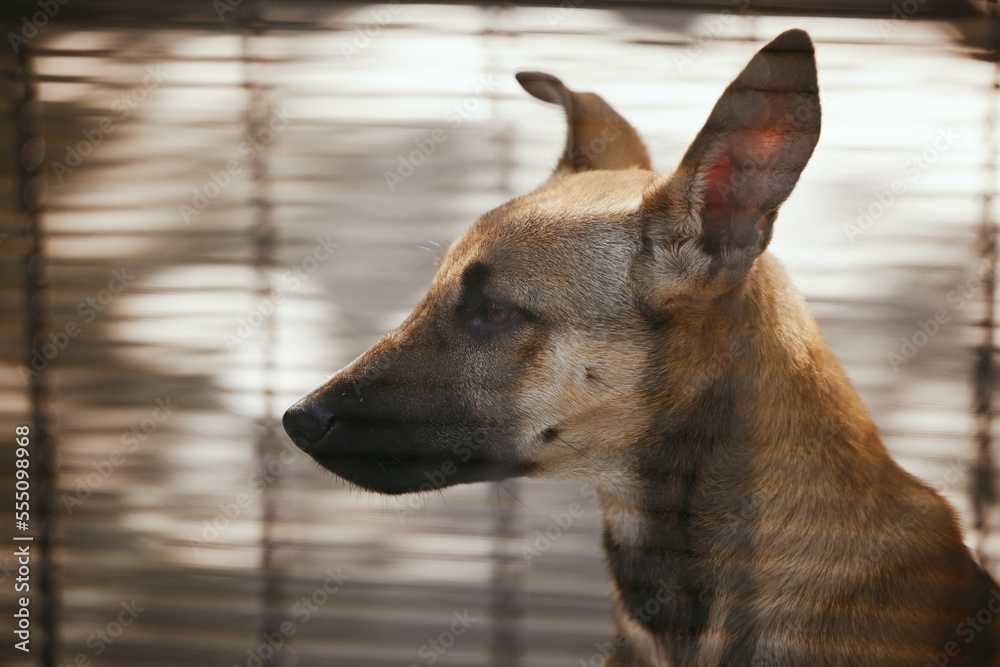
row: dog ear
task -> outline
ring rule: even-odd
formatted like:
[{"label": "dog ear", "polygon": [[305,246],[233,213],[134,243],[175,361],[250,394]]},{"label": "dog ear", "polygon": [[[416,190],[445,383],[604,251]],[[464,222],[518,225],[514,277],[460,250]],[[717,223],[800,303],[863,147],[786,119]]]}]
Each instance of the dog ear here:
[{"label": "dog ear", "polygon": [[[699,245],[711,278],[723,271],[740,280],[770,241],[777,210],[791,193],[819,138],[821,117],[813,45],[806,32],[790,29],[761,49],[720,97],[706,123],[668,180],[644,197],[646,242],[655,255],[682,246]],[[667,263],[677,264],[675,257]]]},{"label": "dog ear", "polygon": [[557,77],[541,72],[518,72],[515,77],[528,93],[541,100],[562,106],[566,112],[568,128],[565,148],[553,175],[558,178],[569,173],[591,170],[652,169],[647,149],[632,126],[608,105],[602,98],[592,93],[578,93],[567,88]]}]

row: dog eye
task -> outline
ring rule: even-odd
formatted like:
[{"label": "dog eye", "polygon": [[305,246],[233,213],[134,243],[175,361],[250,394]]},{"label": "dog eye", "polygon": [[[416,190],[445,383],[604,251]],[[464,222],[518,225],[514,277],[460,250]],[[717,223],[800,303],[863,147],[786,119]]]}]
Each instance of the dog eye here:
[{"label": "dog eye", "polygon": [[515,307],[490,299],[485,299],[469,312],[470,322],[474,330],[483,335],[487,335],[514,323],[522,317],[521,312]]},{"label": "dog eye", "polygon": [[499,304],[494,301],[490,301],[486,303],[485,314],[491,323],[495,325],[500,325],[505,324],[513,319],[517,313],[513,308]]}]

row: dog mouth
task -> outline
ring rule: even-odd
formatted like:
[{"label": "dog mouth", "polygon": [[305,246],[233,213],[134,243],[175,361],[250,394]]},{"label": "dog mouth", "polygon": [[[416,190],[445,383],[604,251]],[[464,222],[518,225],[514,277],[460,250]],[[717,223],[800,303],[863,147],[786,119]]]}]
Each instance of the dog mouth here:
[{"label": "dog mouth", "polygon": [[283,425],[295,444],[325,469],[366,490],[393,495],[435,490],[457,484],[501,480],[522,474],[515,466],[498,463],[490,454],[491,446],[481,429],[468,435],[463,434],[463,429],[427,423],[410,423],[358,418],[322,418],[295,405],[284,414]]},{"label": "dog mouth", "polygon": [[471,461],[459,464],[450,459],[416,458],[401,460],[374,457],[368,458],[319,455],[313,455],[314,460],[325,469],[350,482],[369,491],[392,495],[431,491],[458,484],[505,479],[519,474],[513,470],[503,471],[500,466],[480,461]]}]

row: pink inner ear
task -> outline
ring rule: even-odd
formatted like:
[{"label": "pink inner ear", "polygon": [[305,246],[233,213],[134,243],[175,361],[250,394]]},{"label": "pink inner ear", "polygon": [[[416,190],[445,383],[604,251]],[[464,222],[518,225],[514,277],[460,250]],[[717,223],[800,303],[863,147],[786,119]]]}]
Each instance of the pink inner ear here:
[{"label": "pink inner ear", "polygon": [[[768,168],[787,136],[781,126],[765,125],[733,136],[705,173],[705,188],[703,196],[702,222],[705,232],[716,237],[719,243],[725,244],[732,234],[741,234],[740,229],[764,231],[769,223],[767,216],[760,213],[753,215],[763,193],[769,189],[766,181]],[[741,165],[741,172],[736,174],[736,165]]]},{"label": "pink inner ear", "polygon": [[[704,196],[705,206],[713,208],[742,206],[746,207],[755,203],[747,199],[750,194],[765,187],[765,183],[757,182],[762,176],[760,172],[770,165],[786,139],[786,133],[781,126],[765,125],[743,133],[736,141],[730,141],[726,147],[726,151],[716,158],[715,162],[706,172],[706,188]],[[734,178],[734,161],[743,167],[743,172],[738,178]]]},{"label": "pink inner ear", "polygon": [[727,196],[732,188],[733,172],[730,154],[722,154],[706,174],[706,189],[704,197],[705,208],[714,208],[727,206]]}]

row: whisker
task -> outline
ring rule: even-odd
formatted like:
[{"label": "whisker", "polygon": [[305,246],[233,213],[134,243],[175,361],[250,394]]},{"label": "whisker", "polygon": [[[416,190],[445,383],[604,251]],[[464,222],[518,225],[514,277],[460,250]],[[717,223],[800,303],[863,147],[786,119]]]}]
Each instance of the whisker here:
[{"label": "whisker", "polygon": [[[539,512],[537,510],[526,504],[519,498],[502,482],[497,482],[498,490],[498,496],[499,494],[499,489],[503,489],[507,493],[516,501],[525,508],[529,510],[532,514],[536,514]],[[499,496],[498,499],[499,502]]]},{"label": "whisker", "polygon": [[608,389],[623,396],[627,396],[626,393],[612,386],[606,382],[598,376],[592,372],[587,372],[589,373],[589,377],[603,386]]},{"label": "whisker", "polygon": [[506,518],[504,515],[504,511],[500,493],[501,484],[502,483],[498,482],[495,484],[496,488],[496,496],[497,508],[501,525],[506,525]]},{"label": "whisker", "polygon": [[608,468],[600,464],[589,457],[585,454],[579,448],[575,447],[569,443],[560,435],[556,434],[555,438],[570,448],[577,452],[581,456],[598,467],[603,470],[608,471]]}]

